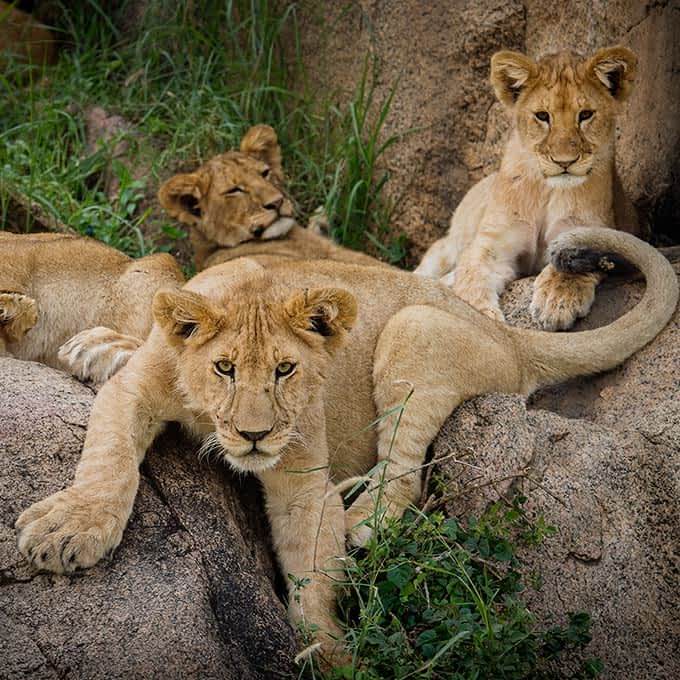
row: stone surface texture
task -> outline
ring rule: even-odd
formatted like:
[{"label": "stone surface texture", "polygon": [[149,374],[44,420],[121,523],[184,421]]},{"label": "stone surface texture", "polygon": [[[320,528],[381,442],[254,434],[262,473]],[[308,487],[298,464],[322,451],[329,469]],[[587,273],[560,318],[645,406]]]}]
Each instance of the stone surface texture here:
[{"label": "stone surface texture", "polygon": [[72,478],[81,449],[93,396],[92,391],[66,375],[41,365],[0,358],[0,533],[0,679],[97,678],[208,678],[232,680],[290,677],[296,642],[272,583],[274,570],[258,489],[233,478],[217,463],[198,463],[195,446],[174,431],[159,440],[143,465],[140,489],[128,529],[112,560],[68,577],[30,572],[17,550],[13,522],[26,506],[66,486]]},{"label": "stone surface texture", "polygon": [[[657,339],[615,370],[595,377],[579,379],[537,393],[528,404],[518,395],[488,395],[465,404],[450,417],[433,446],[435,459],[442,459],[441,470],[450,482],[451,498],[446,507],[450,513],[465,516],[482,511],[487,503],[520,489],[528,498],[526,507],[531,514],[540,514],[559,531],[536,552],[528,554],[527,572],[540,572],[543,584],[538,592],[528,592],[530,605],[543,621],[565,622],[568,611],[589,611],[593,618],[594,640],[589,651],[606,661],[605,679],[653,678],[670,680],[680,676],[680,628],[677,622],[679,574],[680,517],[677,510],[680,496],[680,310]],[[609,282],[601,287],[592,313],[577,326],[579,330],[605,325],[638,301],[644,284]],[[503,309],[512,324],[532,327],[527,311],[531,293],[531,278],[514,283],[503,298]]]},{"label": "stone surface texture", "polygon": [[407,133],[405,139],[390,149],[385,162],[393,177],[388,185],[393,199],[399,201],[395,224],[409,235],[414,263],[433,240],[446,231],[451,213],[471,185],[497,167],[508,122],[488,83],[489,59],[499,49],[521,50],[535,57],[564,48],[589,53],[600,47],[619,43],[634,49],[640,58],[638,84],[621,118],[617,150],[624,187],[656,230],[680,238],[677,224],[680,217],[680,51],[680,0],[577,0],[547,3],[542,0],[400,0],[357,0],[351,3],[304,1],[297,3],[304,63],[313,86],[329,88],[342,103],[350,100],[362,71],[367,50],[377,59],[377,101],[383,101],[398,80],[397,93],[383,134]]}]

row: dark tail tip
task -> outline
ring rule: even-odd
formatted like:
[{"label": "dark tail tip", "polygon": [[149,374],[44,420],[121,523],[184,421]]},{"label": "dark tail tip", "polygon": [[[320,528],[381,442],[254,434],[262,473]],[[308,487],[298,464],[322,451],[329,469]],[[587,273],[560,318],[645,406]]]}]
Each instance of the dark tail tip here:
[{"label": "dark tail tip", "polygon": [[635,270],[631,263],[616,253],[596,250],[585,248],[567,247],[551,253],[551,262],[558,271],[565,273],[579,274],[596,272],[615,273],[625,273]]}]

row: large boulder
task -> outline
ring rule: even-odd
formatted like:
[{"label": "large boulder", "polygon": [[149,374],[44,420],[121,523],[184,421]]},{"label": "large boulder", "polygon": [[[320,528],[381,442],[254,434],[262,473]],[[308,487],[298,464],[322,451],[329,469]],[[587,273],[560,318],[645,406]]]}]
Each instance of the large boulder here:
[{"label": "large boulder", "polygon": [[[538,393],[528,402],[516,395],[488,395],[464,404],[448,420],[434,444],[434,454],[451,486],[447,511],[460,517],[481,512],[487,503],[519,489],[528,497],[526,509],[557,528],[557,534],[528,555],[528,571],[541,573],[542,588],[529,596],[530,605],[544,621],[551,617],[564,622],[567,612],[582,610],[592,613],[594,639],[591,650],[606,662],[605,678],[676,678],[680,676],[680,630],[677,625],[680,470],[680,310],[676,314],[660,336],[617,369],[595,377],[578,379]],[[641,296],[644,284],[613,282],[602,286],[592,313],[576,327],[582,329],[604,325],[634,305]],[[504,311],[513,325],[533,326],[527,312],[532,283],[529,279],[514,283],[503,298]]]},{"label": "large boulder", "polygon": [[186,441],[177,431],[160,438],[143,465],[140,489],[131,520],[120,547],[111,560],[70,576],[32,573],[17,550],[13,522],[26,506],[66,486],[72,478],[78,460],[93,399],[92,391],[64,374],[41,365],[4,358],[0,365],[0,542],[0,678],[165,678],[266,679],[292,673],[295,641],[283,607],[275,593],[275,570],[257,486],[234,478],[217,462],[198,462],[195,444]]},{"label": "large boulder", "polygon": [[354,3],[321,3],[303,0],[299,13],[303,57],[307,75],[317,90],[336,92],[338,100],[346,102],[355,90],[368,50],[377,60],[377,100],[384,100],[395,82],[398,88],[383,134],[408,132],[407,137],[388,151],[386,162],[393,176],[388,186],[393,197],[400,199],[397,223],[411,238],[414,261],[447,228],[450,215],[467,190],[497,166],[508,122],[488,83],[490,56],[499,49],[521,50],[535,56],[566,48],[588,53],[602,46],[619,43],[634,49],[640,58],[638,83],[621,121],[617,152],[625,189],[650,218],[656,231],[680,237],[677,226],[680,216],[680,176],[677,171],[680,146],[680,6],[677,0],[654,1],[622,0],[595,4],[589,0],[547,3],[542,0],[402,0],[398,2],[359,0]]}]

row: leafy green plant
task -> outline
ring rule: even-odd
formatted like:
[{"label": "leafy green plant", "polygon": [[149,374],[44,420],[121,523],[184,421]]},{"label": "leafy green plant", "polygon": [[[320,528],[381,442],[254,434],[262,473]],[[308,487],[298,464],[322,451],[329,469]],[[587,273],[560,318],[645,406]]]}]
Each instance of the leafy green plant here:
[{"label": "leafy green plant", "polygon": [[[523,584],[517,552],[526,535],[536,538],[535,528],[522,509],[521,496],[509,508],[496,503],[482,517],[464,522],[436,513],[429,515],[410,511],[399,521],[392,521],[372,539],[366,549],[354,552],[347,568],[347,587],[340,599],[341,618],[348,622],[347,637],[353,663],[322,674],[316,669],[313,676],[326,679],[379,680],[417,678],[468,680],[475,678],[555,680],[597,678],[603,666],[599,660],[584,658],[584,651],[590,641],[590,620],[586,613],[570,614],[567,626],[542,630],[522,600]],[[305,672],[311,678],[309,667]]]}]

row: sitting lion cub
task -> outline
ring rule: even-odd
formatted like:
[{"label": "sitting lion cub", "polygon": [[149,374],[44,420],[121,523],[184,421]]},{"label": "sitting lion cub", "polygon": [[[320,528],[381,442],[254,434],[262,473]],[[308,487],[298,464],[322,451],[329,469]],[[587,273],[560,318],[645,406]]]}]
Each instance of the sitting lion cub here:
[{"label": "sitting lion cub", "polygon": [[190,227],[190,238],[194,253],[194,262],[198,270],[239,257],[264,255],[300,259],[331,259],[375,266],[382,263],[368,255],[339,246],[332,241],[295,224],[293,203],[286,195],[280,148],[275,130],[267,125],[256,125],[248,130],[242,139],[239,150],[232,150],[214,157],[192,173],[175,175],[160,186],[158,197],[160,203],[170,215]]},{"label": "sitting lion cub", "polygon": [[562,232],[585,226],[614,227],[637,234],[637,222],[632,205],[625,198],[616,172],[614,150],[616,117],[621,103],[629,96],[636,71],[636,56],[623,46],[598,50],[592,57],[584,58],[570,52],[547,56],[536,63],[523,54],[505,51],[496,53],[491,60],[491,81],[498,99],[508,108],[514,124],[498,171],[476,184],[463,199],[452,217],[448,235],[431,246],[416,270],[418,274],[441,277],[459,296],[494,319],[503,320],[498,298],[507,283],[521,275],[540,274],[535,282],[532,315],[546,330],[566,329],[589,312],[602,271],[576,274],[558,271],[548,261],[548,245]]},{"label": "sitting lion cub", "polygon": [[147,336],[152,326],[151,302],[158,289],[182,285],[184,278],[176,262],[168,254],[157,254],[134,260],[117,250],[92,239],[61,234],[43,233],[20,235],[0,231],[0,355],[7,353],[19,359],[37,361],[59,368],[66,362],[74,375],[98,383],[103,382],[126,362]]},{"label": "sitting lion cub", "polygon": [[[607,263],[612,252],[639,267],[648,280],[644,299],[632,310],[610,325],[593,331],[561,335],[508,327],[484,316],[437,283],[393,268],[365,267],[330,261],[277,261],[264,266],[246,258],[210,268],[189,281],[182,290],[157,293],[152,306],[156,323],[147,341],[101,390],[94,403],[83,452],[72,486],[26,509],[17,521],[19,550],[37,567],[59,573],[93,565],[120,543],[138,488],[140,464],[153,439],[169,421],[179,421],[217,450],[237,471],[253,473],[262,481],[273,539],[283,572],[308,583],[288,600],[291,618],[316,625],[325,654],[342,654],[341,631],[334,619],[334,582],[342,581],[346,531],[357,545],[368,539],[374,520],[381,516],[397,516],[420,497],[422,468],[427,448],[452,410],[464,400],[492,391],[529,393],[551,383],[612,368],[654,338],[671,317],[678,299],[678,282],[670,264],[660,253],[632,236],[606,229],[584,229],[560,235],[553,243],[552,264],[560,271],[582,274]],[[375,468],[376,455],[383,465],[347,512],[335,484]],[[376,433],[368,427],[382,414]]]}]

